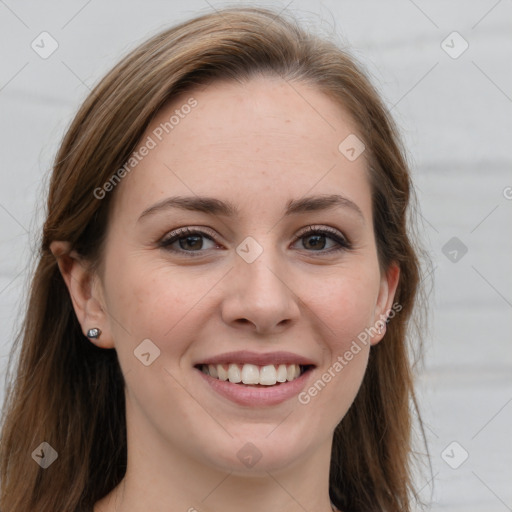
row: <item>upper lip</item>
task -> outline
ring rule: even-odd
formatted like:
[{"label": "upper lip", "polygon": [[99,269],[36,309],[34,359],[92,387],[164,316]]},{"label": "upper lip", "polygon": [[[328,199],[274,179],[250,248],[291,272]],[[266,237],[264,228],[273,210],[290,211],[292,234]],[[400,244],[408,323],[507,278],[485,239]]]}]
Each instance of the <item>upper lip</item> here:
[{"label": "upper lip", "polygon": [[260,353],[249,351],[235,351],[228,352],[207,358],[198,362],[197,364],[213,365],[230,363],[237,364],[253,364],[259,366],[282,364],[294,364],[306,366],[311,365],[315,366],[315,363],[306,357],[289,352],[283,351]]}]

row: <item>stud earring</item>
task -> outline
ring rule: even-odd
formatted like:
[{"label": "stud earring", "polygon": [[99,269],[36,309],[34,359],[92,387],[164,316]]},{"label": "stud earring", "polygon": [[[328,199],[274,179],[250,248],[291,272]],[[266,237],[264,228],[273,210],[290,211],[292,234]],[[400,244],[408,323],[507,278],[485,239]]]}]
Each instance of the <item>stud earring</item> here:
[{"label": "stud earring", "polygon": [[87,331],[87,337],[93,339],[98,339],[101,333],[101,330],[98,328],[92,328]]}]

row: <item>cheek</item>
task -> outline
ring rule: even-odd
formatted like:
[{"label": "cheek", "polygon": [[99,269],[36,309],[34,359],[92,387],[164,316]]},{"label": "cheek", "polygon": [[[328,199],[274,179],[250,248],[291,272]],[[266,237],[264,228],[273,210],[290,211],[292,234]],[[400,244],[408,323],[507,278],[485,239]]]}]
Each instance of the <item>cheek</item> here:
[{"label": "cheek", "polygon": [[164,261],[153,261],[144,254],[134,256],[117,258],[106,274],[108,277],[107,288],[109,292],[107,304],[113,320],[111,324],[117,349],[126,352],[130,346],[132,351],[143,339],[150,339],[158,346],[164,356],[170,354],[175,358],[183,353],[187,347],[179,340],[186,340],[194,327],[193,317],[201,308],[201,300],[208,289],[212,287],[216,280],[203,270],[202,274],[193,270],[171,265]]},{"label": "cheek", "polygon": [[333,358],[346,350],[357,337],[372,325],[379,288],[379,279],[378,272],[369,271],[367,267],[353,268],[348,272],[340,272],[318,282],[315,288],[313,301],[315,312],[323,322],[326,334],[332,353]]},{"label": "cheek", "polygon": [[[299,402],[306,407],[320,411],[317,416],[336,425],[345,415],[356,397],[366,370],[370,349],[370,339],[365,330],[371,326],[378,290],[378,282],[374,274],[363,273],[361,268],[361,272],[341,273],[323,282],[316,287],[314,294],[310,293],[311,304],[318,319],[316,330],[325,352],[321,368],[315,378],[299,396]],[[318,420],[318,429],[322,428],[322,421]]]}]

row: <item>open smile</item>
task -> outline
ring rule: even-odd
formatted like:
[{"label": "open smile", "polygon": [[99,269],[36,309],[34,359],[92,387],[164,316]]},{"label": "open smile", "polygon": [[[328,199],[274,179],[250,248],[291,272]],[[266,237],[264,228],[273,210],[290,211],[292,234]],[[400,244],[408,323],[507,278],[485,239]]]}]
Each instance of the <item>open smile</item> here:
[{"label": "open smile", "polygon": [[217,356],[203,361],[194,366],[198,373],[214,392],[240,405],[251,406],[276,405],[299,394],[316,365],[311,361],[303,357],[290,353],[280,352],[264,354],[242,351]]}]

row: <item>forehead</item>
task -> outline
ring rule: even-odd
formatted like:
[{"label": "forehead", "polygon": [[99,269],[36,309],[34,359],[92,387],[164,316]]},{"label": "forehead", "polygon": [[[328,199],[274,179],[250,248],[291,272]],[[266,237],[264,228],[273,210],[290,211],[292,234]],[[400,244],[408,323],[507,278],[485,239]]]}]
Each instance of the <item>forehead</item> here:
[{"label": "forehead", "polygon": [[172,194],[216,196],[268,208],[270,202],[285,202],[312,192],[319,194],[345,192],[363,209],[371,208],[369,200],[370,193],[364,155],[351,162],[337,148],[343,140],[357,132],[355,124],[343,107],[312,86],[298,82],[288,82],[278,77],[256,77],[244,83],[219,81],[187,91],[161,109],[152,121],[141,140],[140,148],[145,145],[152,148],[137,163],[116,192],[118,207],[140,213],[148,204]]},{"label": "forehead", "polygon": [[[330,155],[335,157],[339,154],[337,140],[356,131],[353,121],[343,108],[317,89],[304,83],[293,83],[278,77],[253,77],[247,82],[219,81],[182,95],[159,113],[148,132],[170,119],[169,114],[181,110],[192,96],[198,104],[179,124],[171,131],[168,143],[176,149],[185,139],[191,147],[218,151],[229,150],[229,156],[245,158],[249,156],[244,150],[251,148],[252,158],[276,158],[291,157],[299,145],[309,143],[311,158]],[[193,130],[186,130],[187,125],[193,125]]]}]

